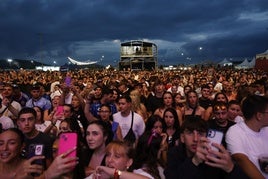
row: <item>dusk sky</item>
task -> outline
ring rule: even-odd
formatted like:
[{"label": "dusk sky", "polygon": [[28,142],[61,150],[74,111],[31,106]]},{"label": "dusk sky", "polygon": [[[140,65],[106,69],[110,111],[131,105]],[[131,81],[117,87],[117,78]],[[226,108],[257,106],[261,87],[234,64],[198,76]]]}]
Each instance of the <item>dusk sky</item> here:
[{"label": "dusk sky", "polygon": [[3,0],[0,4],[0,11],[1,15],[0,22],[0,59],[28,59],[50,64],[54,61],[60,66],[68,62],[68,56],[80,61],[92,60],[97,61],[102,59],[101,64],[114,64],[120,59],[120,43],[132,40],[142,40],[155,43],[158,47],[158,58],[159,64],[170,64],[195,63],[208,60],[215,61],[226,58],[242,58],[246,57],[253,58],[256,54],[261,53],[268,49],[268,0],[186,0],[138,0],[134,1],[126,0]]}]

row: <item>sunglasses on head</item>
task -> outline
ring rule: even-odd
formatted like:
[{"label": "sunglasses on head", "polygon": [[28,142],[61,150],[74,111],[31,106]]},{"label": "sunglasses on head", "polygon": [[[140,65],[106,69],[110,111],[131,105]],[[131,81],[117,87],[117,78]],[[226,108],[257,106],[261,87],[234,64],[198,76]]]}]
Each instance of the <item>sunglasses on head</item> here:
[{"label": "sunglasses on head", "polygon": [[213,108],[214,111],[222,110],[226,110],[228,108],[224,105],[215,105]]}]

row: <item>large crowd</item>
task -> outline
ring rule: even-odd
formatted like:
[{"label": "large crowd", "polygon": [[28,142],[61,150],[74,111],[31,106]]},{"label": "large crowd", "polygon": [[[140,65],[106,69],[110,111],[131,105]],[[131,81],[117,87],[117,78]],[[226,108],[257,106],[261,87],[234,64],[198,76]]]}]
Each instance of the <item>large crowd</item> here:
[{"label": "large crowd", "polygon": [[[266,72],[253,69],[241,69],[205,67],[188,70],[171,70],[145,71],[77,70],[64,72],[54,71],[32,71],[28,70],[10,71],[0,71],[0,178],[41,178],[48,179],[61,178],[85,179],[131,178],[178,179],[241,178],[263,179],[268,177],[268,77]],[[68,150],[60,152],[63,146],[61,139],[65,134],[75,134],[78,142]],[[42,152],[38,153],[41,145]]]}]

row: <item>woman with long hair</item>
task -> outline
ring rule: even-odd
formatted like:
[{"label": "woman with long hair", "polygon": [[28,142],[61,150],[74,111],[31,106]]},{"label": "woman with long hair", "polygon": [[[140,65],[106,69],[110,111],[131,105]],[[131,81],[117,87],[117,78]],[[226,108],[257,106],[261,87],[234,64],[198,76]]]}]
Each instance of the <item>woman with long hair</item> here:
[{"label": "woman with long hair", "polygon": [[165,138],[158,134],[151,131],[147,131],[140,137],[136,148],[136,154],[134,162],[132,166],[133,170],[133,172],[142,175],[146,176],[150,178],[159,179],[164,178],[163,171],[164,166],[161,162],[158,157],[160,148],[162,143],[165,142]]},{"label": "woman with long hair", "polygon": [[167,139],[166,139],[168,144],[168,148],[179,145],[179,143],[180,127],[178,117],[176,112],[175,109],[171,108],[167,108],[164,113],[164,118],[165,124],[163,130],[167,135]]},{"label": "woman with long hair", "polygon": [[174,108],[177,114],[180,125],[182,122],[182,114],[180,110],[176,109],[175,109],[174,105],[174,101],[173,96],[171,92],[165,91],[167,92],[164,92],[162,97],[163,101],[163,106],[156,109],[154,113],[155,115],[159,115],[162,119],[164,117],[164,113],[167,108]]},{"label": "woman with long hair", "polygon": [[205,109],[199,105],[198,99],[198,95],[196,91],[192,90],[190,90],[186,95],[186,106],[182,108],[183,121],[187,119],[187,116],[197,116],[203,119],[204,119],[205,111]]},{"label": "woman with long hair", "polygon": [[[44,118],[44,111],[41,107],[37,106],[34,106],[33,108],[36,112],[37,116],[36,117],[36,122],[35,127],[37,130],[48,134],[54,139],[57,135],[58,130],[56,126],[49,126],[51,125],[51,121],[45,121]],[[45,129],[48,129],[48,127],[51,129],[47,130]]]},{"label": "woman with long hair", "polygon": [[146,123],[146,127],[145,132],[150,132],[154,135],[158,135],[162,137],[163,140],[162,140],[161,144],[157,157],[159,161],[161,161],[162,164],[165,165],[167,160],[167,151],[168,147],[167,138],[167,134],[164,130],[164,127],[166,130],[166,125],[164,119],[163,119],[157,115],[153,115],[149,117]]},{"label": "woman with long hair", "polygon": [[141,96],[138,90],[136,89],[134,91],[133,89],[130,93],[130,95],[132,102],[132,111],[136,112],[137,113],[142,116],[143,120],[146,121],[148,117],[147,110],[144,104],[142,103],[141,102]]},{"label": "woman with long hair", "polygon": [[95,172],[96,167],[101,165],[105,165],[105,156],[106,152],[105,151],[106,145],[110,143],[112,141],[113,135],[111,124],[101,120],[97,120],[90,122],[87,128],[86,133],[86,140],[90,151],[89,160],[88,164],[85,170],[86,172],[86,176],[88,176]]}]

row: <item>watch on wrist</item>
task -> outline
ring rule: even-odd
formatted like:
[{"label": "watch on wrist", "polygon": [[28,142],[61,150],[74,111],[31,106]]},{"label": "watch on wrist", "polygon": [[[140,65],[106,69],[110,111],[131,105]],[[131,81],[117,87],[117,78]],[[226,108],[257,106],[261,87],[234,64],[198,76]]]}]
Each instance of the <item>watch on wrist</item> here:
[{"label": "watch on wrist", "polygon": [[122,173],[120,170],[116,169],[115,168],[114,175],[114,179],[119,179]]}]

